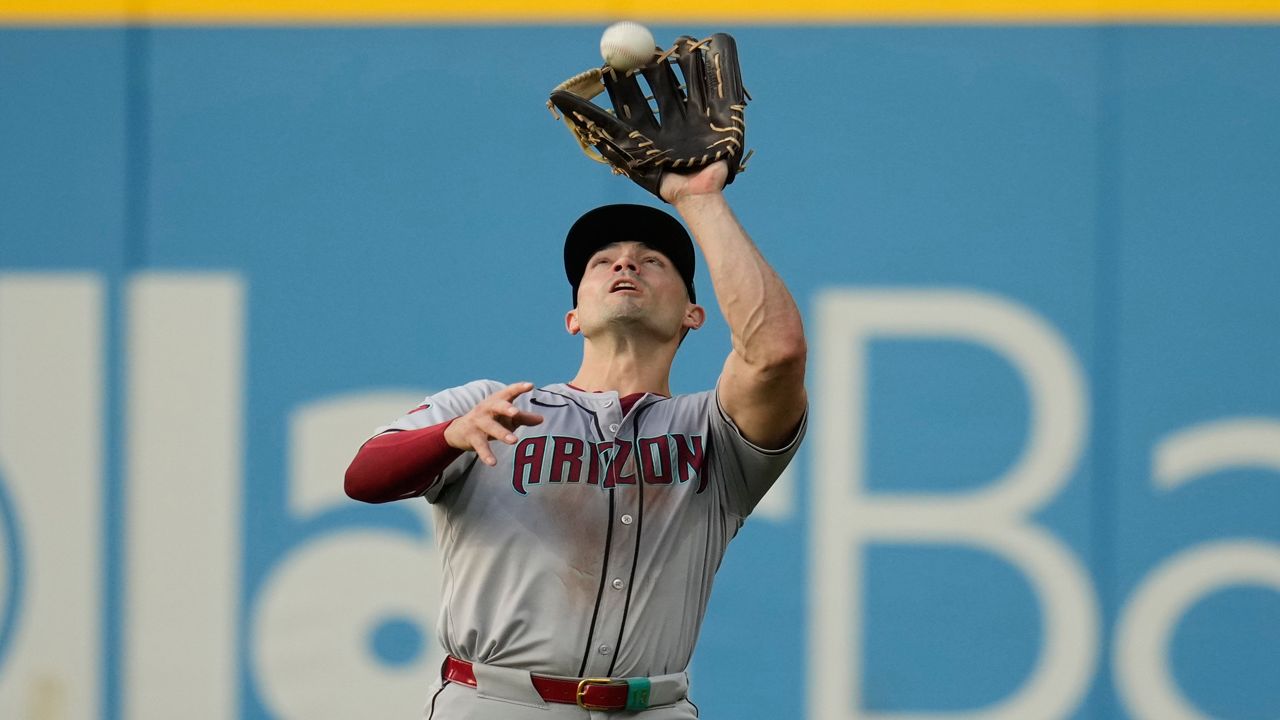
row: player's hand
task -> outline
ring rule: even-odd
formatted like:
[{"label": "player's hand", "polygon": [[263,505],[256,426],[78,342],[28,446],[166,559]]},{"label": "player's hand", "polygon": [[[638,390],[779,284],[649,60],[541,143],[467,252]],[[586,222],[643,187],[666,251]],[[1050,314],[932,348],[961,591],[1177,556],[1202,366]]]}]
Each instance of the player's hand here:
[{"label": "player's hand", "polygon": [[445,430],[444,438],[451,447],[465,451],[476,451],[480,460],[491,466],[496,465],[496,459],[489,446],[490,441],[497,440],[513,446],[517,441],[513,431],[522,426],[533,426],[543,422],[543,416],[533,413],[521,411],[511,403],[518,396],[533,389],[534,385],[529,382],[519,382],[507,386],[488,396],[466,414],[455,419]]},{"label": "player's hand", "polygon": [[723,190],[728,174],[727,161],[721,160],[705,167],[692,174],[686,174],[670,171],[664,173],[660,185],[660,197],[669,203],[676,205],[682,200],[693,196],[719,193]]}]

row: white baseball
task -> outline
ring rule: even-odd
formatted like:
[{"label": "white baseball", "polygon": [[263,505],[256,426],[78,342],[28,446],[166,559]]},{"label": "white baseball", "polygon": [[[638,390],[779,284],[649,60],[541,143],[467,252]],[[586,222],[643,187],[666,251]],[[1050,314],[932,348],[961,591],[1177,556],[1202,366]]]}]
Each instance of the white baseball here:
[{"label": "white baseball", "polygon": [[655,40],[650,30],[639,23],[628,21],[622,21],[609,26],[603,33],[600,44],[601,54],[606,64],[620,72],[626,72],[645,65],[653,58],[655,49]]}]

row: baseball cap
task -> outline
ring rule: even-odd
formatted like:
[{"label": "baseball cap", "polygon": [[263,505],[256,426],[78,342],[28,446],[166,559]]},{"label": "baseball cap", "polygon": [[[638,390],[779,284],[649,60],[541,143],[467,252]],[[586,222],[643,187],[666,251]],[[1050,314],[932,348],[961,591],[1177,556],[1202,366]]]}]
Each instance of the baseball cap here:
[{"label": "baseball cap", "polygon": [[694,284],[695,256],[692,240],[682,224],[674,217],[659,209],[639,204],[613,204],[599,207],[585,213],[571,227],[566,237],[564,248],[564,264],[567,277],[572,287],[573,306],[577,307],[577,293],[589,259],[600,249],[615,242],[631,241],[640,242],[662,253],[672,261],[683,279],[691,302],[697,302]]}]

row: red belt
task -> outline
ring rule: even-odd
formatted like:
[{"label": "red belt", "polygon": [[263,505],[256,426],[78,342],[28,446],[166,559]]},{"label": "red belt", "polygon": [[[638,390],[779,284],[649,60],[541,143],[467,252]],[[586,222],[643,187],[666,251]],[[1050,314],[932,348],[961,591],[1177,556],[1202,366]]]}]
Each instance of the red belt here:
[{"label": "red belt", "polygon": [[[530,674],[532,685],[541,697],[548,702],[576,705],[589,710],[626,710],[637,711],[647,709],[649,702],[650,681],[646,678],[631,678],[627,679],[601,678],[566,679]],[[448,655],[441,672],[445,680],[475,688],[478,684],[471,663]]]}]

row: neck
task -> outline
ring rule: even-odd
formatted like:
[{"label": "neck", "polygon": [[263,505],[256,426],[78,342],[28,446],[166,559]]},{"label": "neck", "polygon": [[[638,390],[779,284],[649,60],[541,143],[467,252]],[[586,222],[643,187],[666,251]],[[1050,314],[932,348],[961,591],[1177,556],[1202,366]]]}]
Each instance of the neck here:
[{"label": "neck", "polygon": [[670,396],[669,375],[678,343],[668,344],[643,343],[624,337],[584,338],[582,365],[570,384],[588,391],[615,391],[624,396],[641,392]]}]

